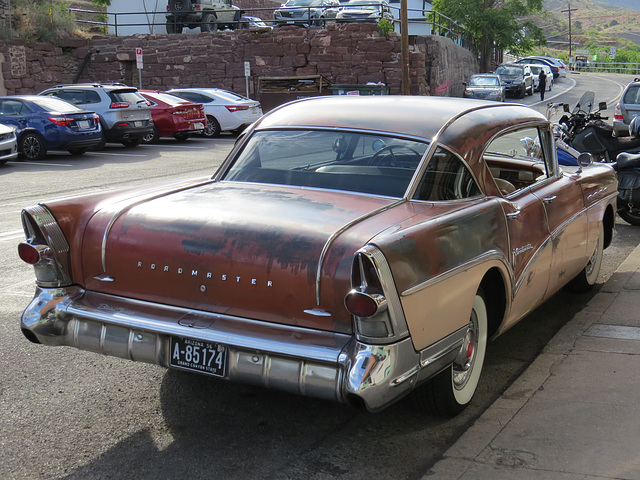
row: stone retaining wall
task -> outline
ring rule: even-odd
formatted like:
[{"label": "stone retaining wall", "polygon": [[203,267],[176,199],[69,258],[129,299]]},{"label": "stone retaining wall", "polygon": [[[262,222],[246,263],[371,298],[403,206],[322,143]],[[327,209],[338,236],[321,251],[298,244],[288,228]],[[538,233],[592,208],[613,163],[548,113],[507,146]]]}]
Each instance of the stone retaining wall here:
[{"label": "stone retaining wall", "polygon": [[[91,59],[79,78],[79,82],[119,82],[138,86],[135,49],[142,48],[144,63],[142,74],[142,88],[163,90],[180,86],[213,86],[245,93],[244,61],[249,61],[251,68],[250,94],[257,98],[256,86],[258,77],[322,75],[334,84],[385,83],[393,95],[401,92],[401,38],[396,33],[381,37],[374,24],[329,24],[326,29],[313,28],[284,27],[273,30],[242,30],[192,35],[138,35],[130,37],[112,37],[100,36],[89,39],[69,39],[61,46],[39,43],[29,46],[16,43],[0,44],[0,59],[1,64],[0,94],[32,94],[56,84],[73,83],[86,55],[91,52]],[[411,36],[410,41],[410,72],[411,94],[457,96],[462,94],[462,82],[478,69],[474,56],[444,37],[428,36],[423,37]]]}]

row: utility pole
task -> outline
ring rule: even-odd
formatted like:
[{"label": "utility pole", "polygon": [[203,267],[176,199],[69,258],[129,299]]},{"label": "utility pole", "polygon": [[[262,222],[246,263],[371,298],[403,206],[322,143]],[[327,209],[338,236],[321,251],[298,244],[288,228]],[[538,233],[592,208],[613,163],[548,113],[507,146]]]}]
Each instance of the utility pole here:
[{"label": "utility pole", "polygon": [[401,54],[402,70],[401,93],[403,95],[410,95],[410,61],[408,39],[408,15],[407,0],[401,0],[401,8],[400,12],[401,22]]},{"label": "utility pole", "polygon": [[564,10],[561,10],[562,13],[568,12],[569,28],[569,59],[570,65],[571,67],[572,55],[572,29],[571,12],[577,10],[576,8],[572,9],[569,0],[568,5],[568,9]]}]

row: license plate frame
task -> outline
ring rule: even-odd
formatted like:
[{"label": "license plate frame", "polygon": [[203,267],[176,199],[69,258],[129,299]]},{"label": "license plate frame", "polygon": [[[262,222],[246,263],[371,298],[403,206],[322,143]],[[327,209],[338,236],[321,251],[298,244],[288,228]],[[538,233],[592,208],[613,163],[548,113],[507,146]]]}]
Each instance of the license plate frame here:
[{"label": "license plate frame", "polygon": [[78,120],[77,123],[79,129],[89,129],[90,127],[90,122],[87,120]]},{"label": "license plate frame", "polygon": [[218,377],[226,377],[228,358],[228,348],[224,345],[218,344],[214,342],[210,342],[175,336],[171,336],[170,340],[169,363],[170,367],[195,372],[202,373]]}]

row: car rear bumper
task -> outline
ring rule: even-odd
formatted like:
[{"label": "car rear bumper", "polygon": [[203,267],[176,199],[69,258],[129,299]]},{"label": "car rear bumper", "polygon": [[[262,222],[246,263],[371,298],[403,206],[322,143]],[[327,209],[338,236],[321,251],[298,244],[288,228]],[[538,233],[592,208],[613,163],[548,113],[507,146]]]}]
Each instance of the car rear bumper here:
[{"label": "car rear bumper", "polygon": [[22,315],[21,328],[28,340],[52,346],[64,345],[112,356],[170,367],[171,336],[224,345],[228,352],[225,379],[364,407],[371,411],[380,410],[407,394],[416,384],[434,375],[451,364],[462,344],[465,331],[459,331],[421,352],[416,352],[409,337],[390,345],[368,345],[360,342],[350,335],[293,327],[145,302],[86,291],[78,287],[37,289],[35,297]]},{"label": "car rear bumper", "polygon": [[153,125],[150,121],[138,121],[143,125],[137,126],[129,124],[125,126],[119,126],[117,125],[109,129],[105,129],[104,133],[108,141],[119,142],[123,140],[135,140],[140,138],[153,131]]}]

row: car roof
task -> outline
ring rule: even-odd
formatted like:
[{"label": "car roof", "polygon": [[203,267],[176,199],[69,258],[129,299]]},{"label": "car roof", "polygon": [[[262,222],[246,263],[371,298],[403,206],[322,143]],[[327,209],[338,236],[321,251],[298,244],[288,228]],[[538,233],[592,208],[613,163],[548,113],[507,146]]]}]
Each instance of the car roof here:
[{"label": "car roof", "polygon": [[544,115],[525,105],[453,97],[381,95],[363,96],[350,96],[336,95],[311,97],[294,101],[273,110],[261,118],[256,125],[256,129],[285,128],[327,128],[367,130],[383,133],[411,136],[429,140],[439,138],[443,143],[461,151],[484,146],[488,139],[503,129],[519,123],[534,122],[549,123]]}]

